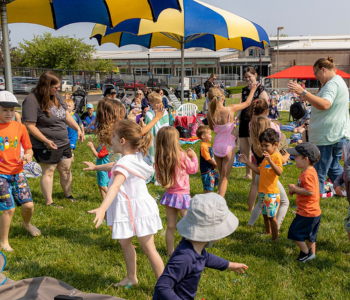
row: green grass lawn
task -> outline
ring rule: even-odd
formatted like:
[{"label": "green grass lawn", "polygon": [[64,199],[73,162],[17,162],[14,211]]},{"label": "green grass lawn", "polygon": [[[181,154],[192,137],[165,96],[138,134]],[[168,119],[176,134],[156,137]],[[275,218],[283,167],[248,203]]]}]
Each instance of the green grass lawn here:
[{"label": "green grass lawn", "polygon": [[[263,241],[270,237],[256,235],[264,230],[262,217],[259,218],[254,228],[250,229],[246,226],[250,216],[248,209],[248,194],[251,181],[243,179],[244,169],[232,169],[227,194],[227,203],[231,211],[238,217],[240,224],[237,230],[230,236],[218,242],[209,252],[232,261],[248,264],[247,277],[231,272],[207,269],[203,272],[196,299],[349,299],[350,285],[349,275],[350,265],[350,244],[343,227],[343,220],[347,211],[347,199],[338,197],[321,200],[322,218],[317,241],[317,258],[304,264],[294,261],[299,253],[297,246],[287,238],[288,229],[295,215],[295,196],[290,198],[290,207],[280,231],[279,243],[274,244]],[[111,232],[105,223],[96,230],[93,224],[94,215],[87,215],[87,211],[100,206],[101,200],[96,181],[96,173],[83,171],[82,161],[87,160],[93,161],[93,155],[85,143],[77,145],[73,167],[72,195],[80,201],[74,204],[65,199],[59,184],[59,177],[55,174],[53,198],[56,203],[65,206],[62,210],[46,206],[40,188],[40,179],[28,179],[35,203],[35,211],[32,222],[43,232],[41,237],[33,238],[21,227],[20,209],[16,210],[10,231],[10,244],[16,251],[6,254],[8,261],[4,274],[10,278],[16,280],[33,277],[50,276],[64,281],[82,291],[114,295],[126,299],[152,299],[154,285],[156,281],[150,265],[135,237],[134,243],[138,257],[137,261],[139,285],[130,289],[121,288],[117,289],[110,285],[123,279],[126,273],[126,268],[121,248],[117,242],[111,239]],[[299,172],[293,164],[284,168],[281,181],[287,191],[289,183],[296,183]],[[169,260],[166,255],[165,234],[164,229],[155,236],[156,246],[165,263]],[[192,196],[203,191],[199,172],[190,178]],[[159,200],[165,191],[164,188],[148,185],[150,194]],[[160,206],[160,215],[165,229],[166,226],[165,208]],[[198,154],[200,144],[189,145]],[[283,113],[282,123],[286,123],[288,119],[287,113]],[[182,238],[176,233],[176,244]],[[196,103],[202,109],[203,100]],[[229,99],[228,104],[234,100]]]}]

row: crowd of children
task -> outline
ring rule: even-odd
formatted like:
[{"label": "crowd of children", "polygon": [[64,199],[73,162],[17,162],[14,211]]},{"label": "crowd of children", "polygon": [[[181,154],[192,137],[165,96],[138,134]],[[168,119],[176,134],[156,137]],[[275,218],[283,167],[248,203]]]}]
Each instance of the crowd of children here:
[{"label": "crowd of children", "polygon": [[[254,100],[249,96],[245,102],[224,107],[225,96],[220,88],[211,88],[208,94],[209,103],[208,118],[209,126],[200,125],[195,133],[201,141],[199,161],[195,152],[189,148],[186,152],[180,147],[178,131],[169,125],[169,114],[163,107],[161,94],[154,92],[149,94],[147,110],[138,125],[132,116],[125,121],[126,110],[120,101],[104,98],[99,101],[95,115],[92,104],[87,104],[86,132],[93,131],[97,136],[97,144],[90,136],[87,145],[96,159],[96,165],[90,162],[84,162],[87,166],[84,171],[97,171],[97,182],[102,198],[101,206],[88,212],[95,215],[94,222],[97,229],[105,219],[112,232],[112,239],[117,239],[122,248],[126,265],[126,277],[114,286],[132,286],[138,284],[136,268],[136,253],[132,244],[133,236],[137,237],[157,279],[153,299],[194,299],[202,271],[206,267],[243,273],[248,268],[245,264],[230,262],[207,252],[205,248],[233,233],[238,226],[238,219],[229,209],[224,198],[235,156],[234,113],[249,107],[251,118],[249,126],[253,142],[252,151],[255,158],[252,162],[242,153],[238,159],[261,177],[253,178],[252,188],[258,182],[257,189],[251,191],[253,201],[249,205],[251,211],[258,192],[258,207],[262,210],[265,226],[265,234],[271,234],[271,240],[277,242],[280,227],[289,203],[279,179],[283,171],[283,165],[289,157],[288,153],[295,157],[296,167],[302,170],[297,184],[289,184],[288,190],[291,196],[296,194],[297,214],[289,229],[288,238],[295,241],[300,250],[298,261],[304,262],[315,258],[316,240],[321,218],[320,199],[317,174],[312,165],[321,157],[318,148],[305,139],[294,148],[281,147],[283,135],[274,122],[279,116],[275,101],[271,101],[269,106],[265,99]],[[3,212],[0,218],[0,248],[12,251],[8,241],[8,235],[15,204],[22,206],[23,226],[34,236],[40,235],[40,231],[30,223],[34,208],[33,201],[26,178],[23,174],[23,161],[31,162],[33,154],[28,134],[25,126],[13,120],[15,106],[19,106],[16,98],[9,92],[0,92],[0,208]],[[166,188],[159,205],[164,205],[167,219],[166,240],[167,253],[170,258],[165,268],[154,242],[154,235],[163,228],[157,204],[146,188],[149,181]],[[350,147],[347,143],[344,153],[345,170],[335,183],[335,191],[344,196],[343,182],[349,199],[350,166]],[[191,198],[190,190],[190,174],[195,174],[200,170],[204,193]],[[74,112],[74,102],[67,96],[66,106],[84,133],[84,124]],[[69,135],[72,151],[76,148],[77,137],[76,132],[70,128]],[[132,115],[141,112],[141,97],[135,101]],[[175,249],[174,237],[176,228],[183,238]],[[350,207],[345,224],[350,239]],[[284,214],[279,219],[278,214],[282,206]],[[216,135],[212,146],[212,129]],[[20,143],[24,150],[24,155],[20,155]],[[251,89],[256,89],[259,84],[253,84]],[[218,194],[212,192],[218,185]],[[178,223],[178,214],[182,217]]]}]

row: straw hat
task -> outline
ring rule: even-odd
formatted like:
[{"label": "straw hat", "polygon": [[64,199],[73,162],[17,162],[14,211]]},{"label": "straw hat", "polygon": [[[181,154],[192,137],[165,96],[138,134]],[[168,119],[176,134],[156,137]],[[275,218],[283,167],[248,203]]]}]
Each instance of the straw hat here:
[{"label": "straw hat", "polygon": [[235,231],[238,226],[239,222],[237,218],[229,209],[224,198],[216,193],[208,193],[206,194],[199,194],[192,198],[187,214],[177,225],[178,232],[184,237],[190,240],[200,242],[208,242],[221,239],[229,235]]}]

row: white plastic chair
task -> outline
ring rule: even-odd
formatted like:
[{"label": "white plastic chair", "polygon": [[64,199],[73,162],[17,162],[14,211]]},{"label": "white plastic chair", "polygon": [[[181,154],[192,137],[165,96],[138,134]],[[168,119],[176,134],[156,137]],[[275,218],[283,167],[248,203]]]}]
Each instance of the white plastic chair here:
[{"label": "white plastic chair", "polygon": [[198,108],[197,105],[190,103],[185,103],[187,104],[182,104],[176,111],[176,116],[196,116]]},{"label": "white plastic chair", "polygon": [[290,110],[290,106],[291,106],[293,102],[289,100],[283,100],[279,102],[277,106],[278,110],[281,111],[288,111]]}]

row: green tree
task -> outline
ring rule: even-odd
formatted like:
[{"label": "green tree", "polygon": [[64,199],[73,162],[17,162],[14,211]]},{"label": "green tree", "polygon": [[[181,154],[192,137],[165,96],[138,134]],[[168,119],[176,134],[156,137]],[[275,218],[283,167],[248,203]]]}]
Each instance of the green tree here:
[{"label": "green tree", "polygon": [[31,41],[27,40],[20,44],[14,52],[14,55],[19,58],[19,67],[30,67],[54,69],[81,69],[87,61],[92,61],[92,54],[96,51],[95,46],[84,43],[83,39],[71,38],[67,36],[61,36],[55,37],[50,33],[45,33],[42,35],[34,35],[34,37]]}]

